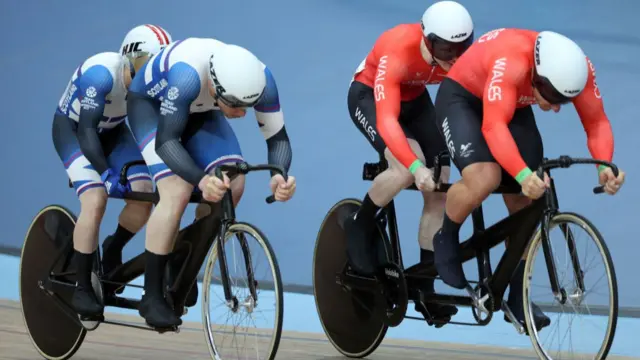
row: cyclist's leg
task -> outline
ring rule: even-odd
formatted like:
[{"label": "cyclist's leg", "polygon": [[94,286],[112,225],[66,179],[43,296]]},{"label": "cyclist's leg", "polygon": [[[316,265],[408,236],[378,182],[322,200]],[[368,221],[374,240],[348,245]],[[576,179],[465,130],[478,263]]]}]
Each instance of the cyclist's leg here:
[{"label": "cyclist's leg", "polygon": [[[117,228],[112,234],[107,237],[103,243],[103,252],[102,263],[104,273],[108,273],[122,263],[122,250],[131,238],[142,228],[149,218],[153,204],[149,202],[144,202],[129,200],[125,200],[125,205],[119,216]],[[126,163],[143,159],[127,124],[123,122],[112,130],[113,134],[109,140],[112,144],[107,145],[110,149],[107,159],[110,167],[118,171],[124,167]],[[132,190],[139,192],[153,192],[153,186],[149,171],[146,165],[136,165],[129,168],[127,178]]]},{"label": "cyclist's leg", "polygon": [[100,176],[90,165],[89,161],[82,153],[76,134],[77,124],[67,117],[63,115],[56,114],[53,121],[52,134],[54,146],[62,162],[80,200],[81,209],[73,232],[74,258],[78,284],[75,290],[72,300],[72,305],[79,314],[87,316],[102,314],[103,308],[96,299],[91,283],[91,273],[98,242],[99,228],[106,208],[107,196]]},{"label": "cyclist's leg", "polygon": [[[371,274],[375,268],[373,251],[376,247],[371,243],[374,238],[375,226],[374,222],[375,216],[379,209],[385,206],[403,189],[410,185],[413,181],[413,175],[391,154],[377,130],[375,101],[373,93],[373,89],[354,80],[350,87],[348,95],[348,106],[350,117],[358,129],[362,133],[377,152],[384,155],[388,163],[388,168],[377,176],[373,181],[370,188],[364,197],[362,205],[353,216],[345,220],[345,230],[348,234],[347,250],[349,261],[356,271],[365,274]],[[418,143],[413,139],[409,139],[409,144],[415,152],[421,152]]]},{"label": "cyclist's leg", "polygon": [[[183,137],[183,141],[185,148],[191,155],[195,162],[209,174],[213,174],[216,166],[227,163],[243,161],[239,143],[231,127],[221,111],[207,111],[207,112],[191,114],[190,125]],[[244,191],[244,175],[240,174],[231,178],[230,186],[234,207],[238,204]],[[194,283],[185,301],[185,306],[190,307],[197,303],[198,293],[197,283]],[[179,256],[172,260],[170,277],[174,277],[179,271],[184,260],[184,256]],[[209,215],[210,207],[204,204],[199,204],[196,208],[196,220]],[[198,188],[193,191],[200,191]]]},{"label": "cyclist's leg", "polygon": [[[200,129],[187,139],[185,141],[185,147],[193,157],[197,164],[205,169],[206,172],[213,175],[216,166],[228,163],[244,162],[238,140],[228,121],[224,116],[222,112],[217,110],[213,110],[202,113],[192,114],[193,118],[202,123]],[[240,173],[231,179],[230,188],[232,192],[232,198],[234,206],[237,206],[244,192],[245,176]],[[196,209],[196,220],[209,214],[209,206],[203,205],[199,205]]]},{"label": "cyclist's leg", "polygon": [[463,271],[459,251],[459,230],[465,219],[499,186],[501,178],[501,169],[493,157],[482,134],[482,101],[467,91],[453,80],[447,78],[441,83],[436,100],[436,111],[437,123],[445,140],[451,159],[461,173],[462,179],[454,184],[448,191],[442,228],[437,232],[434,238],[435,261],[438,272],[444,282],[453,287],[461,289],[468,284]]},{"label": "cyclist's leg", "polygon": [[157,154],[155,150],[155,143],[157,127],[159,119],[159,102],[139,96],[130,92],[127,105],[130,127],[159,192],[159,201],[153,210],[147,223],[145,245],[145,269],[144,292],[140,305],[139,312],[150,325],[158,327],[167,327],[180,325],[182,321],[175,314],[164,298],[163,282],[165,269],[174,244],[175,236],[179,228],[182,215],[189,201],[193,186],[172,172]]},{"label": "cyclist's leg", "polygon": [[[415,138],[421,149],[419,156],[425,159],[425,165],[433,170],[435,157],[443,151],[446,151],[446,145],[436,124],[434,105],[427,90],[421,96],[403,106],[402,121],[406,126],[408,130]],[[433,245],[434,234],[441,228],[443,222],[446,193],[438,192],[421,192],[424,201],[418,234],[418,241],[421,249],[420,254],[420,262],[430,263],[434,260]],[[457,313],[457,307],[450,305],[429,304],[425,307],[432,316],[451,316]],[[450,172],[449,159],[442,160],[440,180],[448,183]],[[435,293],[434,279],[425,279],[419,283],[423,293]],[[423,304],[416,302],[416,311],[424,312]]]},{"label": "cyclist's leg", "polygon": [[[542,161],[544,154],[543,143],[535,121],[535,117],[531,106],[516,110],[512,122],[508,125],[518,147],[519,151],[529,168],[536,169]],[[513,313],[523,326],[525,325],[522,293],[524,270],[526,255],[523,255],[523,258],[516,269],[514,275],[511,279],[508,300],[508,304]],[[504,194],[503,199],[510,215],[531,204],[531,200],[525,196],[517,194]],[[537,305],[532,304],[534,317],[534,321],[538,330],[542,329],[550,324],[550,320]],[[502,184],[509,186],[516,186],[517,182],[503,170],[503,177]],[[506,245],[508,247],[509,243],[507,238]]]}]

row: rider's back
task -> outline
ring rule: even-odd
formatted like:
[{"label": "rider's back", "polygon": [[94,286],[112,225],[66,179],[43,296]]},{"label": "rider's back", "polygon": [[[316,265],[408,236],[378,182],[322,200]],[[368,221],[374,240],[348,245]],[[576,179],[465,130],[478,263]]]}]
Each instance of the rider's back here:
[{"label": "rider's back", "polygon": [[[456,62],[449,72],[447,76],[460,84],[470,92],[479,98],[482,98],[487,82],[494,76],[494,66],[497,71],[504,72],[507,66],[521,66],[530,69],[533,65],[533,52],[538,32],[530,30],[508,28],[510,29],[499,29],[490,31],[481,36]],[[519,76],[527,76],[530,72],[524,71]],[[530,88],[530,83],[525,84]]]},{"label": "rider's back", "polygon": [[108,128],[116,126],[126,115],[126,104],[125,100],[126,92],[123,83],[122,61],[120,53],[112,52],[102,52],[89,57],[79,66],[74,71],[58,103],[56,113],[66,116],[75,121],[79,120],[82,97],[91,98],[99,95],[97,93],[106,94],[104,112],[104,116],[99,125],[100,128]]}]

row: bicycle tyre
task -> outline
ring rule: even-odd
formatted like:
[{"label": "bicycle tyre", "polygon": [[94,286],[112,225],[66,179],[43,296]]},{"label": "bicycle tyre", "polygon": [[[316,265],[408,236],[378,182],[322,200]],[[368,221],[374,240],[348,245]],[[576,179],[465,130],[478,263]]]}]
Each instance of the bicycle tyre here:
[{"label": "bicycle tyre", "polygon": [[[345,198],[333,205],[327,213],[319,229],[314,250],[313,267],[313,284],[314,298],[318,315],[325,334],[335,349],[343,355],[350,358],[363,358],[374,352],[385,337],[388,327],[383,321],[375,317],[371,309],[366,309],[355,300],[354,291],[346,291],[340,288],[335,282],[335,273],[341,271],[343,266],[346,262],[346,240],[338,224],[339,218],[345,216],[358,208],[361,204],[360,200],[352,198]],[[391,249],[385,233],[378,223],[376,224],[382,240],[378,243],[382,244],[387,260],[390,259]],[[386,306],[386,303],[378,302],[372,294],[373,304],[367,304],[373,306]],[[325,263],[327,259],[331,260],[330,264]],[[329,242],[321,239],[329,239],[333,242]]]},{"label": "bicycle tyre", "polygon": [[[611,293],[609,299],[611,307],[609,313],[609,321],[605,337],[600,349],[596,355],[595,360],[606,359],[614,340],[618,317],[618,288],[615,270],[610,252],[605,242],[603,237],[593,223],[583,216],[572,212],[562,212],[554,215],[550,221],[549,226],[549,230],[561,224],[571,224],[576,225],[586,231],[597,246],[604,260],[607,277],[609,281]],[[541,359],[549,360],[553,360],[542,346],[538,340],[537,332],[533,323],[533,317],[529,300],[529,292],[531,285],[531,273],[536,251],[541,246],[542,236],[541,229],[538,229],[529,247],[525,268],[523,284],[523,296],[525,317],[527,328],[532,329],[529,336],[536,352]]]},{"label": "bicycle tyre", "polygon": [[[268,355],[265,359],[271,360],[275,359],[279,346],[282,334],[283,314],[283,306],[284,300],[281,276],[278,262],[274,251],[266,236],[255,226],[245,222],[236,222],[228,227],[225,236],[225,243],[233,234],[240,233],[246,233],[255,239],[266,254],[274,281],[274,293],[276,297],[276,315],[275,332],[271,339],[269,347]],[[211,317],[209,303],[209,290],[212,284],[211,281],[215,264],[217,259],[218,239],[212,245],[206,261],[204,277],[202,284],[203,293],[202,302],[202,314],[205,338],[212,359],[219,359],[220,355],[214,341],[214,335],[211,326]]]},{"label": "bicycle tyre", "polygon": [[69,245],[62,239],[72,233],[77,220],[74,214],[69,210],[59,205],[51,205],[42,209],[33,219],[25,236],[20,259],[19,290],[22,315],[26,330],[33,345],[42,357],[49,360],[63,360],[71,358],[81,346],[86,335],[87,331],[81,324],[70,317],[62,310],[51,296],[60,296],[69,302],[71,294],[48,294],[40,288],[39,282],[43,281],[48,277],[50,268],[58,253]]}]

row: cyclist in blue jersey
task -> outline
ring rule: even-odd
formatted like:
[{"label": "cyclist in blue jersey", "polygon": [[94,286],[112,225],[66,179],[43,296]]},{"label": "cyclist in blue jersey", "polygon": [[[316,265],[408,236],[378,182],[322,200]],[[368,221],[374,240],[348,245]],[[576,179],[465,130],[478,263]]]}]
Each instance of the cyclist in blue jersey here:
[{"label": "cyclist in blue jersey", "polygon": [[[119,197],[128,190],[153,191],[150,173],[146,166],[132,166],[127,175],[129,182],[126,187],[118,184],[118,174],[123,165],[131,161],[143,159],[132,135],[125,122],[127,90],[135,74],[148,59],[167,45],[172,40],[163,28],[153,25],[142,25],[132,29],[125,38],[125,43],[134,45],[121,49],[122,53],[114,52],[99,53],[88,58],[75,70],[57,106],[53,120],[52,133],[53,143],[81,203],[81,208],[73,234],[74,258],[77,275],[77,285],[72,298],[72,305],[80,316],[88,318],[101,315],[104,308],[97,300],[91,284],[91,271],[98,243],[99,227],[105,211],[108,196]],[[151,211],[151,204],[128,201],[119,217],[117,230],[107,239],[113,246],[105,248],[103,269],[107,272],[114,267],[114,259],[121,259],[120,253],[122,249],[118,244],[125,244],[146,222]]]},{"label": "cyclist in blue jersey", "polygon": [[[183,213],[193,190],[201,191],[207,201],[219,202],[226,190],[231,188],[235,206],[239,201],[244,189],[244,176],[237,176],[230,180],[225,173],[223,181],[212,175],[217,165],[244,160],[239,143],[226,118],[239,118],[244,116],[248,108],[253,108],[260,129],[266,141],[269,163],[279,165],[288,170],[291,164],[292,152],[284,121],[275,80],[270,70],[254,55],[244,48],[207,38],[189,38],[171,44],[147,62],[133,81],[127,101],[130,127],[159,191],[160,200],[149,219],[146,232],[146,262],[144,291],[139,310],[140,314],[150,326],[161,328],[177,326],[183,323],[164,299],[162,287],[165,269]],[[293,195],[296,187],[295,178],[291,175],[286,182],[280,174],[271,174],[270,187],[277,201],[288,201]],[[206,215],[207,206],[200,206],[196,211],[196,219]],[[186,302],[187,307],[196,303],[197,294]]]}]

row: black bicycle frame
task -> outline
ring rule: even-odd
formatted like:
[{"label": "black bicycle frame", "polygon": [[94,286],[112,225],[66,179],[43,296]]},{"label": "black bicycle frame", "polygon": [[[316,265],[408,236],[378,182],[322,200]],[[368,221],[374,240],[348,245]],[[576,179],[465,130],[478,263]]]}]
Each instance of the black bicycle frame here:
[{"label": "black bicycle frame", "polygon": [[[224,238],[229,226],[235,222],[235,212],[230,188],[225,194],[220,203],[213,203],[204,200],[201,193],[192,193],[189,203],[195,203],[206,204],[210,210],[209,214],[197,220],[180,230],[175,241],[176,247],[172,254],[186,252],[186,256],[181,268],[173,284],[168,291],[173,294],[174,309],[181,314],[188,293],[197,277],[211,247],[216,238],[221,239],[217,243],[217,251],[220,263],[222,285],[224,289],[225,298],[228,302],[233,300],[224,247]],[[141,253],[108,273],[101,276],[101,283],[123,286],[144,274],[145,266],[145,255]],[[268,170],[274,173],[279,173],[287,180],[286,171],[279,166],[273,165],[251,165],[243,162],[235,164],[225,164],[217,166],[214,174],[222,180],[223,172],[228,172],[228,177],[232,179],[235,175],[258,171]],[[75,287],[75,283],[66,278],[74,272],[67,272],[60,274],[54,274],[53,269],[62,257],[68,263],[68,257],[63,257],[70,250],[66,247],[66,251],[60,252],[52,265],[49,277],[45,283],[45,288],[54,292],[61,287]],[[244,236],[238,236],[245,260],[250,292],[257,301],[256,284],[251,263],[250,253]],[[105,299],[105,305],[137,310],[141,301],[118,296],[111,291]],[[125,193],[121,199],[158,203],[159,199],[159,193],[133,192]],[[120,184],[127,185],[127,173],[130,167],[137,165],[146,165],[145,161],[133,161],[124,165],[120,173]],[[276,200],[272,195],[266,198],[266,203],[272,203]]]},{"label": "black bicycle frame", "polygon": [[[463,263],[476,257],[478,265],[479,281],[473,283],[483,285],[490,289],[494,299],[502,299],[514,272],[526,251],[538,226],[541,225],[542,245],[551,286],[554,294],[562,299],[561,304],[566,300],[566,294],[561,293],[553,256],[549,242],[548,234],[550,220],[558,210],[557,195],[553,179],[551,179],[550,187],[543,197],[534,201],[528,206],[485,229],[482,205],[472,211],[473,235],[461,244]],[[405,270],[402,260],[394,202],[393,200],[378,214],[378,220],[386,220],[390,244],[392,249],[392,258],[404,272],[407,281],[423,278],[434,278],[438,275],[434,263],[418,263]],[[544,171],[550,174],[552,168],[566,168],[574,164],[600,164],[611,167],[617,177],[618,171],[614,164],[591,159],[573,159],[567,156],[552,160],[545,159],[537,173],[541,178]],[[448,304],[464,306],[473,306],[472,298],[467,296],[431,294],[426,300],[432,303]],[[363,180],[371,181],[388,166],[386,160],[381,156],[379,163],[365,163],[363,170]],[[492,274],[489,250],[509,238],[509,244]],[[345,274],[345,280],[359,289],[363,289],[374,284],[361,277]],[[583,275],[577,255],[571,257],[579,288],[584,291]],[[575,241],[567,226],[562,227],[571,253],[575,254]],[[439,180],[441,159],[449,156],[443,152],[435,158],[434,178]],[[520,194],[520,188],[508,188],[501,185],[493,194]],[[450,188],[451,184],[439,183],[436,192],[445,192]],[[500,301],[494,301],[492,311],[498,311],[501,307]],[[594,187],[594,193],[602,193],[603,187]],[[414,184],[406,190],[417,190]]]}]

